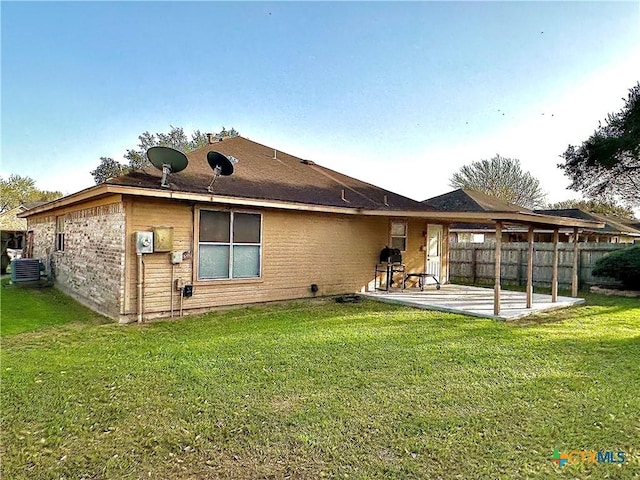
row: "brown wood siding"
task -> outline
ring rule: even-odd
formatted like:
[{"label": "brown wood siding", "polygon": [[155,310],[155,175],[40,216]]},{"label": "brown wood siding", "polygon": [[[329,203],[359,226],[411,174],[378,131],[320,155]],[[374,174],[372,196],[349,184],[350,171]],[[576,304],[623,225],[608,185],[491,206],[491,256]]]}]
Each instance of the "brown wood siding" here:
[{"label": "brown wood siding", "polygon": [[[194,244],[194,213],[198,207],[185,203],[136,199],[127,203],[127,245],[125,314],[132,315],[137,312],[135,232],[152,230],[156,226],[173,226],[174,250],[190,251],[191,259],[175,266],[175,277],[194,284],[194,296],[184,300],[184,310],[196,310],[221,306],[311,297],[310,284],[318,284],[318,296],[357,292],[372,287],[374,267],[381,249],[388,244],[390,219],[382,217],[370,217],[261,209],[237,209],[233,211],[250,211],[262,214],[262,277],[257,279],[197,281],[195,270],[197,239]],[[144,256],[144,309],[146,314],[154,315],[169,312],[171,304],[171,266],[168,253],[156,253]],[[423,232],[426,228],[425,222],[417,219],[409,219],[407,250],[404,257],[409,271],[421,272],[424,268]],[[175,291],[174,307],[177,312],[180,299]],[[200,208],[215,208],[209,204]]]},{"label": "brown wood siding", "polygon": [[[253,212],[262,214],[262,276],[258,279],[218,280],[197,281],[195,267],[197,260],[197,234],[194,230],[194,216],[199,208],[216,210],[215,206],[155,200],[125,199],[127,218],[127,252],[124,308],[127,315],[135,316],[137,304],[135,232],[151,230],[159,226],[173,226],[173,249],[191,252],[191,258],[175,266],[174,276],[194,285],[193,297],[184,299],[184,311],[225,306],[311,297],[310,284],[318,284],[318,296],[357,292],[373,287],[373,271],[381,250],[389,241],[390,218],[262,209],[232,209],[237,212]],[[144,255],[144,312],[150,316],[165,315],[171,309],[171,271],[170,254],[165,252]],[[424,272],[424,235],[426,223],[419,219],[408,219],[407,251],[403,254],[408,271]],[[174,309],[177,315],[180,300],[178,292],[174,292]]]},{"label": "brown wood siding", "polygon": [[[151,231],[154,227],[167,226],[173,227],[173,250],[180,250],[192,252],[193,219],[192,206],[186,203],[148,199],[142,200],[127,198],[125,202],[127,215],[126,250],[126,276],[125,283],[126,297],[124,305],[126,315],[131,315],[137,313],[137,276],[136,231]],[[175,277],[191,282],[191,261],[186,261],[173,267],[170,262],[170,254],[166,252],[144,255],[144,290],[143,305],[145,312],[154,312],[169,311],[172,288],[171,281],[172,267]],[[179,301],[178,292],[174,292],[174,300],[177,306]]]}]

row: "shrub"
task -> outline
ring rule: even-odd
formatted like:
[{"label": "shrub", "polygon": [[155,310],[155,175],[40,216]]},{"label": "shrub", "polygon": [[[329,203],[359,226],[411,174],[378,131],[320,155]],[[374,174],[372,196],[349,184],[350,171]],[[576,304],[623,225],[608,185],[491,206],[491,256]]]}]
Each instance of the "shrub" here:
[{"label": "shrub", "polygon": [[598,260],[593,271],[593,275],[611,277],[621,281],[624,287],[634,290],[640,290],[640,245],[635,245],[627,248],[615,251]]}]

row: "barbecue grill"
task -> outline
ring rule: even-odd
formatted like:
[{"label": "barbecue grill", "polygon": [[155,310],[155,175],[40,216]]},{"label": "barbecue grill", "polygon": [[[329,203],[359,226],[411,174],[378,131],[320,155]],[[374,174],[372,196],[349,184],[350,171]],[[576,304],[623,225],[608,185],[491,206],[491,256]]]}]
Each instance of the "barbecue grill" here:
[{"label": "barbecue grill", "polygon": [[[405,283],[405,266],[402,262],[402,255],[400,250],[385,246],[381,251],[379,257],[379,263],[376,264],[374,276],[374,286],[375,290],[379,290],[388,291],[390,287],[394,285],[393,274],[401,274],[401,287],[404,291]],[[378,282],[378,276],[380,276],[380,280]]]},{"label": "barbecue grill", "polygon": [[399,249],[390,248],[386,245],[381,251],[379,258],[379,263],[402,263],[402,255]]}]

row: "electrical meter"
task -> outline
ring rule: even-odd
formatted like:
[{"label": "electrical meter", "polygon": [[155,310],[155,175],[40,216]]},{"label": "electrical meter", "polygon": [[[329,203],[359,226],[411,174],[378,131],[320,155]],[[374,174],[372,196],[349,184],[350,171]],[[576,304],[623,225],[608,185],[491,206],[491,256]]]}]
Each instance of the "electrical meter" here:
[{"label": "electrical meter", "polygon": [[153,232],[147,231],[141,232],[136,232],[136,252],[139,254],[148,254],[153,253]]}]

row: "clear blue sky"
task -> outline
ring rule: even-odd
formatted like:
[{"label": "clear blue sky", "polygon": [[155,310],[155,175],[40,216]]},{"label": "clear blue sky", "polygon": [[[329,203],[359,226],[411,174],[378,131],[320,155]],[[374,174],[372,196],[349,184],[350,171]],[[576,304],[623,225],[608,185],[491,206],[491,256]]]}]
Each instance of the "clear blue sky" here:
[{"label": "clear blue sky", "polygon": [[553,201],[579,196],[564,190],[569,182],[556,167],[567,144],[582,142],[610,112],[619,110],[628,91],[640,78],[640,3],[588,2],[359,3],[71,2],[2,2],[2,176],[15,173],[35,178],[39,187],[71,193],[93,184],[90,173],[102,156],[121,157],[143,131],[167,131],[171,125],[211,132],[232,126],[249,138],[420,200],[449,191],[448,179],[462,164],[499,154],[522,159],[523,167],[539,178]]}]

